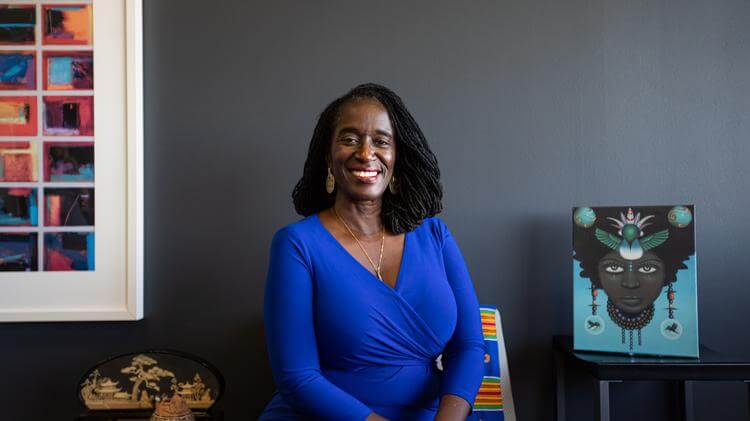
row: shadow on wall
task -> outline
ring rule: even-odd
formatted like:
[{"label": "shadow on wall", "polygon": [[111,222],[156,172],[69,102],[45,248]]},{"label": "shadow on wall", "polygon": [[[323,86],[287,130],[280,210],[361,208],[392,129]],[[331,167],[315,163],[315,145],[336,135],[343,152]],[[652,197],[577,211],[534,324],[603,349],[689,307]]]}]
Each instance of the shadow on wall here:
[{"label": "shadow on wall", "polygon": [[[525,347],[514,350],[515,355],[511,357],[511,370],[512,381],[520,383],[519,387],[514,387],[514,393],[532,393],[531,395],[516,397],[515,402],[552,402],[552,358],[551,345],[553,335],[571,334],[572,303],[571,282],[571,254],[567,251],[572,249],[571,231],[569,222],[570,216],[566,213],[535,216],[530,216],[522,222],[521,241],[518,247],[522,252],[525,292],[525,310],[524,314],[528,315]],[[552,415],[550,406],[521,407],[516,409],[521,415],[520,419],[549,419]]]},{"label": "shadow on wall", "polygon": [[[266,339],[264,329],[262,316],[250,320],[249,325],[242,329],[242,335],[248,335],[248,332],[252,332],[253,337],[250,346],[250,353],[246,356],[241,356],[247,360],[237,362],[243,368],[239,381],[244,382],[249,382],[248,387],[237,389],[240,390],[250,390],[255,392],[257,398],[247,400],[247,397],[235,396],[232,398],[248,403],[252,402],[255,406],[248,409],[248,414],[254,414],[253,417],[247,419],[257,419],[267,403],[271,398],[275,390],[275,386],[266,345]],[[228,392],[231,387],[228,382],[227,386]]]}]

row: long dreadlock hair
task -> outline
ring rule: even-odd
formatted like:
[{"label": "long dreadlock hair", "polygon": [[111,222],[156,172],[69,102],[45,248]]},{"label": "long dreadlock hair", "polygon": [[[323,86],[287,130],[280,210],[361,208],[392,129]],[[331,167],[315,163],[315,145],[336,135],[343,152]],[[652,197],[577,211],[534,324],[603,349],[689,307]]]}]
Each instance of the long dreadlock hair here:
[{"label": "long dreadlock hair", "polygon": [[378,101],[386,110],[394,130],[394,136],[397,143],[397,156],[394,172],[397,176],[398,193],[392,194],[388,188],[383,194],[382,219],[384,226],[395,233],[412,231],[426,218],[434,216],[442,211],[442,188],[437,160],[431,150],[423,133],[399,96],[389,89],[377,84],[370,83],[357,86],[341,97],[329,104],[320,115],[312,136],[302,176],[293,191],[292,196],[296,212],[301,215],[308,216],[333,206],[336,194],[328,194],[325,189],[325,182],[327,175],[327,161],[334,129],[341,110],[344,105],[357,100],[370,99]]}]

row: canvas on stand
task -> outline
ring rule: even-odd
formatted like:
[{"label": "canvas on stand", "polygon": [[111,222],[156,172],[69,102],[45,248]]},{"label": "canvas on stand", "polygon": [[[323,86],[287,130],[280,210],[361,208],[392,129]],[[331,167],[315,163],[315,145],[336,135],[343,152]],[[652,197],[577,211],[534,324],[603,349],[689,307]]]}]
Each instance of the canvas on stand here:
[{"label": "canvas on stand", "polygon": [[663,206],[579,207],[573,209],[574,348],[578,350],[666,356],[699,357],[697,311],[697,292],[694,209],[692,205]]}]

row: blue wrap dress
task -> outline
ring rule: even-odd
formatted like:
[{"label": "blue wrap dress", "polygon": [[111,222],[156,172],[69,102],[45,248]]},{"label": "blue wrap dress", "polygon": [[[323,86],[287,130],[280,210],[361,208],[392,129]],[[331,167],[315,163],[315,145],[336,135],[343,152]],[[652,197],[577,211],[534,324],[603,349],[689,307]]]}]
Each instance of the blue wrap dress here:
[{"label": "blue wrap dress", "polygon": [[[483,376],[484,346],[478,302],[463,258],[448,228],[439,217],[427,218],[415,229],[405,234],[403,255],[394,289],[382,282],[350,254],[323,225],[316,214],[276,231],[272,241],[264,300],[264,325],[270,359],[277,391],[260,416],[260,420],[364,420],[372,411],[391,420],[433,420],[442,395],[454,394],[472,404]],[[437,368],[435,360],[441,354],[443,372]]]}]

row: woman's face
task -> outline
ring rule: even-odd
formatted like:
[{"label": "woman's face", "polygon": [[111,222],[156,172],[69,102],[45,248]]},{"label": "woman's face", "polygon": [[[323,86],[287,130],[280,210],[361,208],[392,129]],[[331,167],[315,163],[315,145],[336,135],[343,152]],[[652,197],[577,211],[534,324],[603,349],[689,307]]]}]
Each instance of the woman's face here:
[{"label": "woman's face", "polygon": [[396,155],[396,145],[390,120],[387,112],[383,106],[375,100],[362,99],[353,101],[343,105],[333,131],[331,142],[331,170],[334,176],[337,190],[355,200],[377,200],[382,196],[392,176]]},{"label": "woman's face", "polygon": [[636,260],[627,260],[621,257],[617,251],[612,251],[606,255],[599,261],[598,270],[599,279],[602,287],[613,304],[625,313],[635,314],[639,313],[651,305],[661,293],[665,278],[665,269],[663,261],[652,252],[645,252],[641,258]]}]

